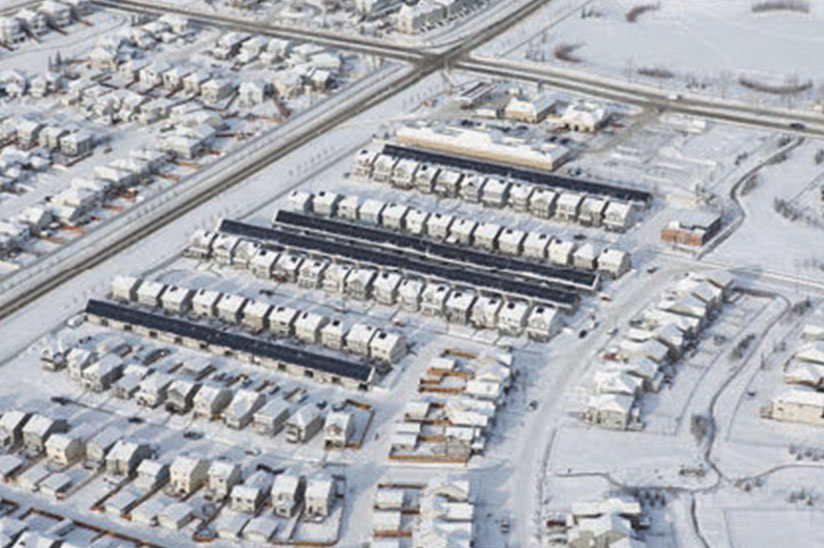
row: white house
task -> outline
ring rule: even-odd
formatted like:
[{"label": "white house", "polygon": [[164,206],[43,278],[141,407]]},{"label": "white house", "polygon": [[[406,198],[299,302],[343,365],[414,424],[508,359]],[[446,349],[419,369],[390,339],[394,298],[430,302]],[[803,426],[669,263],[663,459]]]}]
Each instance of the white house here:
[{"label": "white house", "polygon": [[459,187],[461,181],[464,175],[457,171],[449,169],[441,169],[435,180],[434,189],[435,192],[443,196],[450,197],[454,197],[458,195]]},{"label": "white house", "polygon": [[260,434],[268,436],[274,436],[283,429],[290,414],[290,403],[278,398],[270,401],[255,413],[253,421],[255,430]]},{"label": "white house", "polygon": [[238,463],[227,460],[215,460],[210,465],[207,476],[207,488],[206,495],[209,500],[220,501],[226,498],[231,493],[233,488],[241,483],[243,479],[242,474],[242,468]]},{"label": "white house", "polygon": [[478,222],[474,220],[466,218],[462,218],[456,220],[452,225],[449,231],[448,242],[466,246],[470,246],[473,240],[475,231],[478,226]]},{"label": "white house", "polygon": [[81,435],[73,433],[55,433],[46,441],[45,446],[46,457],[51,464],[59,468],[63,468],[68,467],[83,460],[85,456],[85,449],[86,441]]},{"label": "white house", "polygon": [[353,269],[346,278],[344,282],[344,293],[349,297],[359,300],[366,300],[371,297],[373,284],[378,274],[377,269],[362,267]]},{"label": "white house", "polygon": [[299,269],[305,259],[301,256],[283,252],[275,263],[273,277],[277,281],[295,283],[297,280]]},{"label": "white house", "polygon": [[554,238],[546,234],[537,232],[529,232],[523,242],[523,257],[543,261],[547,260],[549,247]]},{"label": "white house", "polygon": [[514,256],[520,256],[523,252],[523,248],[527,235],[525,231],[519,229],[509,228],[505,228],[498,237],[498,248],[500,252]]},{"label": "white house", "polygon": [[246,297],[240,295],[226,294],[220,300],[217,305],[217,312],[218,318],[227,323],[238,325],[241,322],[243,309],[248,301]]},{"label": "white house", "polygon": [[337,214],[338,203],[343,199],[343,195],[333,192],[328,192],[321,189],[313,198],[312,203],[313,213],[325,217],[335,217]]},{"label": "white house", "polygon": [[119,275],[111,281],[111,295],[113,299],[125,302],[133,302],[137,301],[137,290],[143,280],[133,276]]},{"label": "white house", "polygon": [[606,229],[617,232],[623,232],[629,229],[634,222],[635,206],[630,202],[618,202],[611,199],[604,213],[603,223]]},{"label": "white house", "polygon": [[442,240],[446,239],[449,234],[450,228],[455,219],[455,217],[449,214],[433,213],[428,218],[426,222],[426,234],[430,237],[434,239]]},{"label": "white house", "polygon": [[603,428],[617,430],[626,430],[635,417],[636,412],[635,403],[635,397],[628,395],[604,394],[591,397],[588,402],[587,408],[585,412],[585,420],[589,423]]},{"label": "white house", "polygon": [[322,413],[315,405],[310,403],[305,405],[299,409],[286,420],[285,427],[286,440],[291,443],[306,443],[320,431],[324,422]]},{"label": "white house", "polygon": [[277,336],[289,337],[293,335],[295,322],[300,312],[293,308],[281,305],[277,305],[272,311],[269,316],[269,321],[270,331]]},{"label": "white house", "polygon": [[441,171],[439,167],[427,163],[423,163],[419,167],[416,173],[415,180],[415,188],[420,192],[425,193],[429,193],[433,192],[435,183]]},{"label": "white house", "polygon": [[527,321],[531,307],[528,303],[520,301],[508,301],[502,308],[499,315],[498,328],[503,334],[515,336],[522,334],[527,324]]},{"label": "white house", "polygon": [[289,518],[293,516],[299,506],[303,503],[305,487],[305,480],[303,476],[293,471],[287,470],[276,476],[271,492],[272,503],[275,513],[282,517]]},{"label": "white house", "polygon": [[[124,439],[119,439],[105,455],[106,474],[112,477],[121,478],[125,477],[129,478],[134,476],[143,460],[151,458],[152,454],[152,450],[149,444],[132,440]],[[91,442],[87,449],[87,453],[91,453]]]},{"label": "white house", "polygon": [[371,340],[369,344],[369,357],[375,360],[392,364],[396,363],[405,355],[408,346],[405,338],[401,335],[380,330]]},{"label": "white house", "polygon": [[213,318],[217,317],[217,306],[224,294],[217,291],[202,288],[197,290],[192,299],[192,308],[191,312],[194,317],[203,318]]},{"label": "white house", "polygon": [[477,295],[471,291],[455,290],[449,296],[445,304],[445,314],[448,321],[453,323],[464,324],[468,324],[472,308],[477,299]]},{"label": "white house", "polygon": [[174,376],[160,372],[155,372],[142,380],[140,384],[135,398],[138,404],[144,407],[153,408],[160,406],[165,402],[167,394],[167,390],[174,380]]},{"label": "white house", "polygon": [[23,29],[23,25],[21,21],[15,17],[5,16],[0,18],[0,41],[13,46],[24,41],[26,37],[25,33]]},{"label": "white house", "polygon": [[499,236],[504,230],[502,226],[498,224],[490,222],[483,222],[475,230],[473,238],[473,245],[478,248],[490,251],[495,251],[498,247]]},{"label": "white house", "polygon": [[573,253],[576,248],[575,242],[569,241],[565,242],[560,240],[555,240],[550,243],[548,255],[549,255],[549,260],[554,264],[562,266],[567,266],[571,265]]},{"label": "white house", "polygon": [[194,396],[193,403],[193,413],[196,418],[204,418],[208,420],[212,420],[218,418],[231,401],[234,393],[228,388],[224,386],[208,384],[204,384],[197,392]]},{"label": "white house", "polygon": [[307,479],[305,494],[305,514],[304,518],[308,520],[322,520],[330,515],[334,502],[336,492],[333,478],[327,474],[319,473]]},{"label": "white house", "polygon": [[403,278],[400,273],[383,271],[379,273],[373,284],[373,297],[375,301],[381,304],[390,306],[396,303],[398,296],[398,291]]},{"label": "white house", "polygon": [[299,269],[297,282],[300,287],[306,289],[316,289],[322,286],[324,274],[330,263],[327,259],[323,258],[317,259],[308,259],[304,261]]},{"label": "white house", "polygon": [[398,289],[399,302],[402,309],[406,311],[417,312],[421,305],[421,300],[425,285],[421,280],[406,278],[401,283]]},{"label": "white house", "polygon": [[300,340],[310,344],[314,344],[319,343],[321,331],[329,322],[329,318],[323,315],[306,311],[300,314],[295,321],[295,335]]},{"label": "white house", "polygon": [[195,292],[193,289],[177,287],[178,286],[168,286],[166,290],[161,296],[161,304],[164,311],[171,314],[183,315],[188,313],[191,309],[192,302]]},{"label": "white house", "polygon": [[378,333],[378,329],[370,325],[363,323],[355,323],[344,338],[344,346],[347,351],[363,356],[368,356],[370,345],[373,339]]},{"label": "white house", "polygon": [[246,328],[254,332],[259,332],[268,330],[269,326],[269,316],[274,307],[268,303],[255,300],[249,300],[243,310],[241,324]]},{"label": "white house", "polygon": [[600,128],[607,122],[609,115],[608,109],[604,105],[589,101],[577,101],[570,104],[562,116],[561,121],[562,126],[577,132],[593,132]]},{"label": "white house", "polygon": [[573,266],[577,269],[592,271],[596,270],[597,266],[598,253],[592,243],[586,243],[573,253]]},{"label": "white house", "polygon": [[248,267],[255,276],[259,278],[268,280],[272,277],[274,266],[280,257],[280,253],[275,251],[262,248],[261,247],[250,261]]},{"label": "white house", "polygon": [[382,213],[382,226],[394,230],[401,231],[406,229],[406,217],[410,209],[408,205],[393,203],[388,203]]},{"label": "white house", "polygon": [[459,193],[460,198],[465,201],[471,203],[479,203],[481,200],[481,190],[484,185],[485,179],[481,179],[479,176],[473,175],[469,175],[460,182]]},{"label": "white house", "polygon": [[408,212],[406,216],[406,222],[405,231],[411,234],[420,236],[425,234],[430,213],[412,207]]},{"label": "white house", "polygon": [[224,424],[230,428],[238,430],[242,429],[252,422],[254,415],[266,402],[266,396],[262,393],[251,390],[243,389],[237,391],[228,406],[223,410],[222,415]]},{"label": "white house", "polygon": [[619,278],[631,269],[631,261],[629,253],[612,248],[607,248],[602,251],[597,260],[598,272],[615,279]]},{"label": "white house", "polygon": [[326,447],[345,447],[355,432],[355,426],[352,414],[344,411],[331,412],[326,419],[324,429],[324,441]]},{"label": "white house", "polygon": [[561,320],[560,315],[556,309],[541,305],[537,305],[532,309],[527,320],[526,332],[529,337],[535,340],[542,341],[547,341],[557,334],[561,326]]},{"label": "white house", "polygon": [[420,164],[416,160],[410,159],[400,159],[395,165],[392,172],[391,183],[398,188],[409,189],[413,187],[415,183],[415,177]]},{"label": "white house", "polygon": [[167,464],[151,459],[145,459],[137,466],[137,477],[135,480],[135,486],[142,490],[147,491],[151,490],[167,481],[169,476],[169,468]]},{"label": "white house", "polygon": [[569,222],[577,220],[580,211],[581,205],[585,199],[585,195],[569,192],[561,194],[556,203],[555,218],[561,221]]},{"label": "white house", "polygon": [[484,205],[491,207],[501,208],[505,206],[508,200],[511,183],[495,178],[488,178],[483,186],[481,200]]},{"label": "white house", "polygon": [[321,331],[321,342],[324,347],[336,350],[341,350],[344,346],[344,341],[349,329],[348,324],[340,319],[332,319]]},{"label": "white house", "polygon": [[451,291],[450,287],[444,284],[429,284],[424,289],[421,295],[421,304],[420,302],[421,313],[425,316],[439,317],[444,315],[447,300]]},{"label": "white house", "polygon": [[499,316],[504,304],[503,300],[499,297],[489,296],[481,296],[475,303],[471,310],[470,321],[474,327],[492,329],[497,329],[499,324]]},{"label": "white house", "polygon": [[236,485],[232,488],[230,496],[230,506],[233,511],[253,514],[257,512],[270,493],[273,481],[271,472],[262,470],[257,470],[250,477],[246,478],[242,484]]}]

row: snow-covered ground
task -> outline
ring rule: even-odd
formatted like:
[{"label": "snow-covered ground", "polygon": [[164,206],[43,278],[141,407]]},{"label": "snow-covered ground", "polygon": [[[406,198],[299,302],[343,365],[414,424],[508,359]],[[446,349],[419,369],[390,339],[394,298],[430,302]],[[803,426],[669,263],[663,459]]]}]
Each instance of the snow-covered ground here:
[{"label": "snow-covered ground", "polygon": [[[434,74],[361,113],[141,241],[6,318],[0,326],[0,363],[10,382],[0,382],[0,411],[20,407],[66,415],[73,425],[117,426],[127,435],[151,440],[164,463],[184,454],[231,458],[250,472],[257,464],[334,473],[345,483],[343,500],[325,526],[298,525],[299,535],[311,541],[340,525],[339,547],[359,547],[372,540],[373,502],[379,482],[425,483],[437,476],[454,475],[470,479],[475,503],[475,547],[541,547],[549,542],[548,522],[579,503],[619,495],[637,498],[649,523],[639,534],[652,548],[814,546],[821,543],[821,429],[762,419],[759,409],[782,387],[783,364],[797,346],[801,325],[815,314],[789,315],[789,305],[809,296],[818,312],[824,285],[816,243],[821,235],[819,141],[796,142],[769,132],[613,104],[613,123],[595,135],[565,134],[578,154],[561,172],[652,191],[653,202],[630,231],[620,234],[378,184],[350,175],[354,153],[411,121],[474,119],[472,112],[458,110],[448,95],[475,76]],[[248,272],[180,256],[190,234],[227,217],[266,227],[293,189],[334,192],[381,200],[630,251],[634,268],[617,282],[607,281],[598,295],[584,295],[580,312],[566,316],[563,331],[547,344],[452,324],[443,320],[255,278]],[[105,298],[113,277],[129,273],[186,287],[209,287],[380,326],[405,335],[412,351],[366,394],[178,347],[172,354],[187,362],[209,358],[223,378],[241,376],[272,400],[296,389],[304,404],[328,408],[349,396],[370,405],[375,413],[359,449],[325,450],[320,436],[300,446],[214,421],[174,415],[85,389],[65,373],[42,370],[39,352],[49,344],[90,344],[106,337],[127,340],[134,346],[162,344],[138,336],[88,324],[69,328],[64,321],[76,315],[90,298]],[[570,41],[581,42],[574,67],[620,78],[630,57],[635,68],[672,66],[674,83],[692,76],[710,83],[705,93],[719,93],[720,76],[732,66],[766,81],[784,81],[793,66],[800,79],[824,77],[812,60],[800,65],[782,51],[769,58],[764,37],[787,39],[802,59],[817,42],[818,5],[808,15],[779,12],[752,14],[751,3],[665,0],[630,23],[625,16],[638,2],[552,1],[534,19],[480,51],[523,55]],[[656,394],[644,394],[641,408],[642,430],[608,431],[583,424],[580,412],[592,389],[592,375],[600,357],[636,316],[686,274],[729,269],[740,289],[700,338],[695,350],[677,363],[675,378]],[[422,399],[418,384],[433,359],[448,349],[489,357],[511,352],[515,382],[498,410],[483,454],[463,465],[417,464],[389,459],[393,433],[407,402]],[[103,528],[165,545],[189,545],[196,525],[171,533],[87,509],[110,488],[100,476],[61,502],[11,483],[0,486],[1,497]],[[660,243],[659,232],[678,210],[702,204],[722,214],[724,236],[704,252],[689,254]],[[48,195],[83,168],[44,175],[29,196]],[[562,135],[548,122],[519,131],[515,123],[486,120],[541,139]],[[240,143],[218,160],[220,166],[247,158]],[[282,343],[350,359],[351,354],[288,341]],[[207,521],[212,510],[197,493],[189,500]],[[707,419],[711,427],[702,435],[690,427],[695,416]],[[745,98],[734,73],[726,93]],[[791,221],[776,210],[780,199],[799,218]],[[296,124],[319,111],[299,107]],[[734,357],[731,349],[752,337],[743,355]],[[33,528],[48,528],[48,518],[30,517]],[[247,542],[214,541],[213,546],[254,545]],[[148,501],[172,502],[170,495],[156,493]],[[564,103],[576,97],[546,88]],[[413,530],[419,518],[406,516],[402,522]],[[222,507],[214,518],[227,520],[231,513]],[[0,203],[0,213],[14,211],[11,203]],[[79,479],[84,472],[76,465],[69,474]],[[117,148],[126,148],[129,126]],[[132,143],[157,135],[150,130]],[[292,524],[281,520],[281,535]],[[751,172],[753,184],[740,184]],[[397,74],[388,66],[380,76]]]},{"label": "snow-covered ground", "polygon": [[[349,91],[353,84],[373,74],[381,60],[367,61],[357,55],[320,48],[340,61],[334,89],[304,93],[303,88],[289,98],[271,99],[253,107],[233,100],[216,105],[199,105],[220,117],[221,128],[210,144],[211,154],[205,154],[191,162],[167,162],[159,176],[151,177],[148,183],[134,186],[130,199],[114,198],[85,215],[80,230],[73,226],[49,230],[39,238],[24,245],[22,252],[5,253],[0,271],[5,274],[21,270],[53,254],[56,249],[129,210],[137,203],[143,203],[164,194],[177,184],[203,174],[220,157],[242,152],[250,144],[276,135],[289,120],[313,108],[324,109],[329,99]],[[31,206],[47,207],[52,197],[68,188],[73,178],[93,179],[95,167],[107,165],[114,160],[125,159],[138,149],[153,148],[170,131],[187,123],[181,119],[163,119],[147,125],[134,120],[117,121],[98,114],[86,99],[83,104],[66,105],[66,89],[43,98],[7,96],[0,101],[0,119],[7,123],[25,118],[53,125],[82,129],[96,136],[99,144],[92,153],[67,167],[60,164],[38,174],[24,168],[21,180],[0,193],[0,219],[5,221]],[[47,72],[59,53],[66,64],[66,81],[82,79],[103,80],[94,91],[102,96],[140,87],[123,81],[117,73],[101,73],[85,65],[90,51],[107,39],[114,39],[130,21],[128,17],[116,11],[96,10],[87,20],[88,25],[75,22],[62,33],[52,32],[44,36],[39,44],[26,41],[11,52],[3,50],[3,66],[17,71],[30,80]],[[273,67],[259,60],[241,67],[232,60],[217,61],[209,53],[220,32],[206,27],[193,32],[189,38],[156,45],[147,51],[136,50],[144,59],[176,66],[208,70],[214,76],[233,80],[271,80]],[[188,97],[170,98],[183,92],[168,93],[162,89],[146,93],[151,98],[169,99],[175,107],[184,108],[187,103],[196,111],[201,100]],[[32,153],[9,146],[0,153],[4,160],[7,156],[36,154],[57,161],[58,155],[36,148]]]},{"label": "snow-covered ground", "polygon": [[760,2],[738,0],[720,3],[712,0],[644,2],[640,0],[552,2],[544,10],[545,18],[531,18],[479,51],[483,55],[507,53],[512,59],[529,59],[577,71],[657,86],[665,90],[688,90],[717,97],[735,98],[757,105],[771,105],[808,109],[821,100],[820,91],[824,76],[814,54],[821,46],[820,29],[824,16],[821,5],[815,2],[800,2],[808,7],[807,12],[780,9],[755,12],[752,7]]}]

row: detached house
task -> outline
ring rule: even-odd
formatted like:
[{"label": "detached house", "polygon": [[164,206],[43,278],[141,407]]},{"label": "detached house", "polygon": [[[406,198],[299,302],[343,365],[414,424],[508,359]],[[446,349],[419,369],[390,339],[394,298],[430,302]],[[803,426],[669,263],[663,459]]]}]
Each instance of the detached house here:
[{"label": "detached house", "polygon": [[276,476],[271,492],[272,504],[277,515],[287,518],[293,517],[297,509],[304,499],[305,483],[304,477],[295,472],[287,470]]},{"label": "detached house", "polygon": [[170,468],[170,491],[179,495],[187,495],[195,491],[205,484],[208,476],[209,464],[208,460],[193,457],[183,456],[179,456],[173,462]]}]

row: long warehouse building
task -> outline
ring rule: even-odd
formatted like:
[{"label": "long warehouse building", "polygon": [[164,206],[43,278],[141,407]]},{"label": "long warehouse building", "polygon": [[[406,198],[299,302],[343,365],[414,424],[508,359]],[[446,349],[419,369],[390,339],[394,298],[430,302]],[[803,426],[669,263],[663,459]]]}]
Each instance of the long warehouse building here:
[{"label": "long warehouse building", "polygon": [[571,156],[570,150],[561,145],[548,143],[540,147],[530,146],[525,140],[510,138],[496,140],[491,132],[455,127],[436,130],[431,127],[417,127],[405,126],[397,131],[395,137],[399,142],[409,145],[456,153],[465,156],[491,159],[512,165],[550,171],[556,169]]},{"label": "long warehouse building", "polygon": [[617,199],[648,204],[652,201],[652,194],[644,191],[602,183],[564,177],[550,173],[542,172],[478,160],[405,146],[401,146],[387,143],[383,145],[382,153],[386,155],[400,159],[411,159],[419,162],[473,171],[486,176],[495,176],[523,181],[550,188],[609,197]]},{"label": "long warehouse building", "polygon": [[429,260],[420,260],[399,251],[376,248],[365,243],[358,244],[349,239],[327,235],[328,237],[290,232],[224,219],[219,226],[220,232],[260,241],[281,249],[290,248],[300,252],[313,253],[372,265],[385,268],[392,268],[426,277],[436,278],[454,284],[550,304],[567,311],[576,310],[580,297],[574,292],[543,285],[538,282],[527,282],[514,278],[512,274],[502,274],[473,270],[470,265],[452,266]]},{"label": "long warehouse building", "polygon": [[239,358],[278,371],[333,384],[337,384],[356,389],[367,390],[375,379],[374,367],[358,362],[354,362],[277,344],[243,335],[224,332],[207,326],[143,311],[104,301],[92,299],[88,301],[85,312],[89,320],[98,324],[136,333],[215,354]]},{"label": "long warehouse building", "polygon": [[494,254],[458,246],[443,244],[429,239],[342,221],[322,218],[288,211],[280,210],[274,218],[277,223],[368,242],[370,245],[383,244],[417,252],[424,256],[431,256],[450,261],[488,269],[511,271],[516,274],[525,274],[539,278],[551,284],[589,291],[597,290],[599,283],[599,276],[595,273],[555,267],[548,265]]}]

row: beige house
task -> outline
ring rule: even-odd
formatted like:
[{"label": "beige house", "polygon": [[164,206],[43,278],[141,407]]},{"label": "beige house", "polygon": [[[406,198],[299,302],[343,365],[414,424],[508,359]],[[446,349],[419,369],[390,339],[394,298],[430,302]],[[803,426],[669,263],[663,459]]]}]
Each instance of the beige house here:
[{"label": "beige house", "polygon": [[207,460],[193,457],[183,456],[179,456],[173,462],[170,468],[170,491],[175,494],[180,495],[187,495],[194,492],[206,483],[208,477],[209,463]]},{"label": "beige house", "polygon": [[763,412],[766,417],[780,421],[801,423],[819,426],[824,425],[824,393],[802,386],[796,386],[788,387],[773,399],[766,407]]}]

